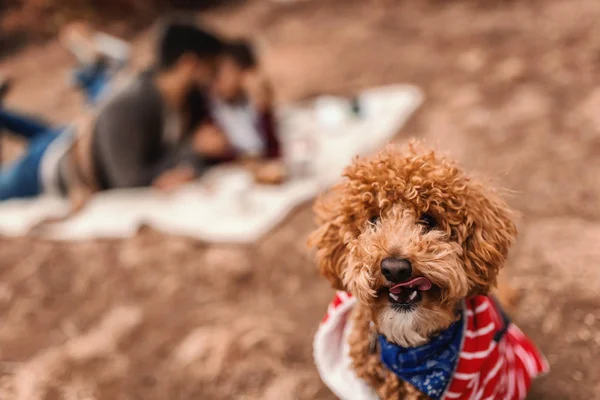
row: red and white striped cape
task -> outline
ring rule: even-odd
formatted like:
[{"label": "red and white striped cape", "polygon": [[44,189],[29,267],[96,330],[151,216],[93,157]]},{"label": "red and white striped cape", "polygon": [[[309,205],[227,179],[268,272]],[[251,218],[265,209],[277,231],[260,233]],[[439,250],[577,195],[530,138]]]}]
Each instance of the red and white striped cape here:
[{"label": "red and white striped cape", "polygon": [[[463,315],[466,321],[460,353],[454,373],[441,399],[446,400],[524,400],[533,379],[549,371],[549,364],[529,339],[512,323],[505,324],[505,320],[494,301],[486,296],[476,296],[466,300]],[[378,398],[374,391],[355,375],[350,366],[347,340],[351,327],[349,318],[356,299],[344,292],[338,292],[329,307],[326,315],[319,327],[314,340],[314,359],[323,381],[342,400],[374,400]],[[493,340],[501,330],[505,332],[499,341]]]}]

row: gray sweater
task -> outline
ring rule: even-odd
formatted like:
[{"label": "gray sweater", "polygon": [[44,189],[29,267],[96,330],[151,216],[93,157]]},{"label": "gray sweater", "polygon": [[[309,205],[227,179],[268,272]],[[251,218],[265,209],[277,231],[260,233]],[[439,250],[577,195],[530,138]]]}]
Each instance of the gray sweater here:
[{"label": "gray sweater", "polygon": [[194,167],[198,173],[202,171],[204,162],[193,151],[190,144],[190,135],[195,124],[208,116],[203,100],[203,95],[196,93],[194,101],[190,102],[189,118],[191,122],[182,127],[181,140],[169,143],[166,133],[167,110],[160,93],[154,84],[151,72],[145,72],[107,102],[98,115],[92,133],[92,158],[99,187],[103,189],[149,186],[161,173],[182,163],[186,163]]}]

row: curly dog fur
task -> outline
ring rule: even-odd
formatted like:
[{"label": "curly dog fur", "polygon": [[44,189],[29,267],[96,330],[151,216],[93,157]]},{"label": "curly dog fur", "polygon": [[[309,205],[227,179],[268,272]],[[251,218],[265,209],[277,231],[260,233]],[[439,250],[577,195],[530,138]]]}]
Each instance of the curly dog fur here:
[{"label": "curly dog fur", "polygon": [[[466,176],[456,164],[417,143],[411,143],[404,150],[392,145],[372,158],[358,158],[344,171],[345,180],[315,202],[315,210],[319,227],[310,237],[309,244],[317,248],[317,257],[320,270],[336,289],[352,293],[359,301],[353,316],[353,329],[349,341],[352,366],[357,375],[373,387],[382,399],[427,399],[411,385],[400,380],[381,363],[374,339],[378,333],[385,335],[389,341],[407,347],[421,345],[455,321],[457,308],[464,297],[488,293],[496,284],[498,271],[503,266],[509,249],[517,234],[512,212],[496,193]],[[385,257],[400,257],[411,261],[413,277],[424,276],[433,284],[432,289],[422,293],[422,299],[414,309],[400,312],[391,307],[387,294],[391,283],[381,274],[380,263]]]}]

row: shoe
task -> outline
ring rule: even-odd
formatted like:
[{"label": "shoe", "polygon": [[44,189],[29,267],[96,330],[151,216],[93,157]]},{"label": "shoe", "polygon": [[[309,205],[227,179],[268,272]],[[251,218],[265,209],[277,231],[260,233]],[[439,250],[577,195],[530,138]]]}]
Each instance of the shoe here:
[{"label": "shoe", "polygon": [[8,78],[0,78],[0,103],[2,102],[4,98],[10,91],[12,87],[12,79]]},{"label": "shoe", "polygon": [[102,32],[97,32],[94,37],[96,46],[95,47],[96,52],[104,57],[109,64],[117,69],[121,69],[126,68],[130,60],[131,46],[126,41]]}]

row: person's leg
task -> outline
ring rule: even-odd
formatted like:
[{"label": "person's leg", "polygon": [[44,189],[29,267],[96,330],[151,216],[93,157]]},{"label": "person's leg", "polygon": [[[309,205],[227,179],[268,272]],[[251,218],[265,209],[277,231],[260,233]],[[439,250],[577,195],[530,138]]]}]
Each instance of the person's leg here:
[{"label": "person's leg", "polygon": [[23,198],[36,196],[40,191],[39,185],[37,182],[37,175],[30,166],[28,159],[30,158],[27,153],[24,157],[17,160],[7,167],[0,169],[0,201],[3,201],[14,198]]},{"label": "person's leg", "polygon": [[0,130],[5,129],[15,134],[31,140],[51,130],[50,125],[38,119],[15,112],[0,107]]},{"label": "person's leg", "polygon": [[82,90],[89,104],[94,105],[98,103],[102,96],[107,90],[114,71],[111,71],[111,67],[100,61],[96,64],[83,66],[75,70],[74,75],[74,81],[77,87]]},{"label": "person's leg", "polygon": [[31,142],[24,155],[6,167],[0,167],[0,201],[16,198],[23,198],[34,197],[40,195],[43,189],[40,174],[40,167],[43,156],[50,145],[59,135],[59,131],[50,131]]},{"label": "person's leg", "polygon": [[60,37],[64,46],[73,52],[79,63],[72,76],[72,80],[75,86],[83,91],[88,103],[92,105],[97,104],[109,89],[109,83],[116,73],[126,67],[129,61],[130,51],[130,46],[127,42],[102,32],[95,31],[90,24],[81,21],[70,24],[62,30]]}]

